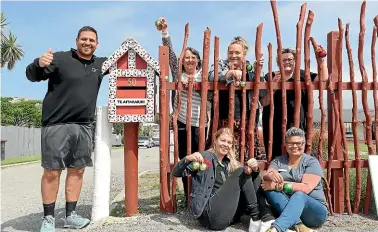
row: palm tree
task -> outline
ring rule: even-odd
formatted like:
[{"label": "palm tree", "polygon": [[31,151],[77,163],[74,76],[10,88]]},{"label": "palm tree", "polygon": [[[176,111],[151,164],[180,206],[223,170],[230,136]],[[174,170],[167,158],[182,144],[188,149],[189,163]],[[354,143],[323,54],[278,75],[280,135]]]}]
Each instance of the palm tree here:
[{"label": "palm tree", "polygon": [[9,36],[4,35],[4,29],[8,24],[5,16],[3,12],[1,12],[0,24],[1,28],[1,68],[5,66],[6,64],[8,70],[12,70],[14,67],[17,61],[21,60],[24,56],[24,51],[23,51],[21,46],[17,44],[17,38],[10,30],[9,35]]}]

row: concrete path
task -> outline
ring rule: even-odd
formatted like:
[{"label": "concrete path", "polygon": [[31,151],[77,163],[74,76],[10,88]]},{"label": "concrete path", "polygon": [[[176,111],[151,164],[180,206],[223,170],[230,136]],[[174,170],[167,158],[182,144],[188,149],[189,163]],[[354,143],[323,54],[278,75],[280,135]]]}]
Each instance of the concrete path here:
[{"label": "concrete path", "polygon": [[[39,163],[30,164],[5,168],[1,170],[1,231],[7,232],[14,231],[39,231],[43,214],[43,210],[40,192],[40,183],[43,170]],[[123,174],[124,170],[123,153],[123,149],[116,149],[112,151],[112,168],[110,198],[111,201],[119,192],[123,190],[124,184]],[[84,183],[77,209],[80,214],[90,218],[92,207],[92,202],[94,185],[93,176],[93,168],[87,168],[84,177]],[[159,148],[155,147],[150,149],[142,148],[139,149],[139,172],[150,170],[155,171],[159,169]],[[61,177],[60,188],[57,201],[55,214],[57,231],[68,231],[61,229],[63,226],[63,220],[65,213],[65,205],[64,188],[66,172],[63,172]]]}]

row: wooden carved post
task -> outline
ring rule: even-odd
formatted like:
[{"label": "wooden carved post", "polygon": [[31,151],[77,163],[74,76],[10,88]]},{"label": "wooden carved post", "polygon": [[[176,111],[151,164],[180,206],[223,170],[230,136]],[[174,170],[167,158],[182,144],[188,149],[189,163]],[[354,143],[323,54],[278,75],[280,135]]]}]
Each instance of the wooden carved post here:
[{"label": "wooden carved post", "polygon": [[214,115],[212,127],[212,140],[213,142],[215,138],[215,134],[218,129],[219,119],[219,72],[218,74],[219,66],[219,37],[214,36],[214,80],[213,85],[214,83],[213,90],[214,88],[213,105],[213,109]]},{"label": "wooden carved post", "polygon": [[302,39],[302,35],[303,25],[305,17],[305,13],[307,4],[306,3],[301,6],[301,8],[299,20],[297,24],[296,45],[295,69],[294,77],[295,95],[295,100],[294,123],[294,127],[299,128],[300,122],[300,118],[301,98],[301,91],[302,93],[301,86],[300,77],[301,55],[302,51],[301,47]]},{"label": "wooden carved post", "polygon": [[[339,38],[337,44],[338,49],[337,50],[337,54],[336,59],[338,71],[338,93],[339,99],[342,99],[342,56],[343,40],[343,36],[344,30],[342,24],[342,22],[339,18],[338,22],[339,30]],[[342,152],[343,150],[343,157],[344,161],[348,161],[348,155],[346,137],[346,133],[344,125],[343,114],[343,106],[342,101],[339,101],[339,119],[341,136],[343,147]],[[348,214],[351,214],[350,196],[349,191],[349,168],[345,162],[344,163],[344,176],[345,198],[347,209]]]},{"label": "wooden carved post", "polygon": [[[182,62],[187,45],[188,38],[189,34],[189,24],[188,22],[185,26],[184,40],[182,50],[179,58],[178,59],[178,63],[177,84],[177,90],[175,102],[176,102],[176,107],[174,108],[173,119],[174,141],[174,164],[175,166],[178,162],[179,153],[178,134],[178,123],[177,123],[179,112],[181,105],[181,101],[182,79]],[[172,195],[173,209],[175,213],[177,209],[176,195],[177,179],[177,178],[173,176],[172,187]]]},{"label": "wooden carved post", "polygon": [[[328,141],[328,152],[329,156],[333,153],[333,157],[328,157],[328,159],[343,160],[341,149],[341,140],[339,136],[335,137],[334,133],[338,123],[336,120],[336,115],[334,111],[334,107],[338,108],[337,107],[339,101],[343,101],[341,100],[336,92],[341,90],[336,90],[332,93],[329,89],[327,92],[327,99],[328,121],[328,138],[330,138]],[[344,213],[344,188],[343,181],[344,177],[342,169],[333,169],[331,173],[330,184],[333,199],[334,213]],[[327,62],[328,68],[331,80],[330,81],[330,85],[337,80],[338,75],[338,70],[335,58],[337,53],[337,41],[339,37],[339,31],[333,31],[327,34],[327,53],[328,51]],[[336,105],[334,105],[332,101],[333,97],[336,101]]]},{"label": "wooden carved post", "polygon": [[[368,104],[367,95],[367,90],[368,78],[365,67],[363,54],[364,50],[364,39],[366,27],[365,26],[365,19],[366,1],[364,0],[361,6],[360,15],[360,28],[358,48],[358,59],[359,67],[362,78],[362,100],[363,108],[366,120],[366,128],[365,132],[368,149],[369,156],[374,154],[372,142],[372,117],[370,113]],[[372,186],[370,172],[368,172],[366,191],[366,196],[364,202],[364,214],[368,214],[370,204],[371,200],[371,194]]]},{"label": "wooden carved post", "polygon": [[203,54],[202,67],[203,71],[202,75],[201,94],[200,118],[199,129],[199,151],[201,152],[205,150],[205,119],[207,116],[207,112],[208,80],[209,61],[210,51],[210,39],[211,31],[208,27],[207,29],[204,33],[203,50]]},{"label": "wooden carved post", "polygon": [[354,205],[353,209],[353,213],[358,213],[359,211],[361,196],[361,167],[359,147],[358,129],[357,128],[358,124],[357,117],[357,96],[355,79],[354,66],[351,47],[349,37],[349,24],[346,24],[345,36],[346,42],[350,74],[350,79],[351,83],[353,104],[352,111],[352,130],[354,141],[354,147],[356,167],[356,185]]},{"label": "wooden carved post", "polygon": [[[279,67],[280,73],[283,73],[284,70],[282,58],[282,44],[280,32],[279,21],[277,10],[276,2],[275,0],[271,0],[271,5],[274,21],[276,34],[277,44],[277,56]],[[281,133],[283,139],[285,136],[286,132],[287,120],[287,107],[286,92],[286,88],[285,81],[281,78],[280,84],[281,82],[282,100],[282,128]],[[283,154],[285,152],[284,145],[284,139],[282,141],[281,148]],[[274,128],[270,128],[271,131]]]},{"label": "wooden carved post", "polygon": [[[308,106],[307,127],[307,133],[306,146],[305,153],[310,154],[311,154],[312,141],[313,121],[313,111],[314,105],[313,92],[313,88],[310,76],[310,38],[311,28],[313,21],[314,17],[314,13],[310,10],[308,14],[305,30],[304,47],[304,53],[305,75],[305,82],[307,91],[308,99],[308,103],[307,101]],[[318,72],[319,80],[322,80],[320,72],[319,74]],[[321,161],[321,159],[318,160]]]},{"label": "wooden carved post", "polygon": [[[254,135],[255,129],[256,115],[256,111],[258,104],[259,89],[261,72],[261,66],[257,63],[256,68],[255,78],[253,82],[253,91],[252,100],[250,106],[249,129],[248,127],[249,131],[248,133],[249,137],[249,158],[255,158],[254,150],[255,142],[255,133]],[[262,41],[262,37],[263,23],[260,23],[256,30],[255,51],[255,59],[258,63],[261,58],[262,56],[261,47]]]},{"label": "wooden carved post", "polygon": [[167,97],[167,79],[169,71],[168,47],[164,46],[159,46],[159,52],[160,74],[160,97],[159,95],[160,103],[160,210],[167,212],[173,212],[173,208],[171,202],[169,194],[167,176],[168,153],[167,144],[169,144],[169,138],[166,132],[169,131],[169,116],[166,112],[166,107],[170,106]]}]

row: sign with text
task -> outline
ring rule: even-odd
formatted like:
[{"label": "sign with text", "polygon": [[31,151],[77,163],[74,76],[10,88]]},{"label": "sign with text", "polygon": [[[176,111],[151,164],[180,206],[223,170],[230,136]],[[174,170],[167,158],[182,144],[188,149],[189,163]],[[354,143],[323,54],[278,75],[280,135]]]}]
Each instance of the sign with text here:
[{"label": "sign with text", "polygon": [[137,99],[117,98],[116,101],[116,105],[119,106],[146,106],[147,104],[147,99]]}]

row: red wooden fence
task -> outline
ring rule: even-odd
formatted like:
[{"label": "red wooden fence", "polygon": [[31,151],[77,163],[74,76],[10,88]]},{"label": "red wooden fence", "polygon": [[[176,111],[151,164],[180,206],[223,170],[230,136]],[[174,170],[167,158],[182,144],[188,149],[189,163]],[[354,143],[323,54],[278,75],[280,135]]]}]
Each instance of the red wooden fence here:
[{"label": "red wooden fence", "polygon": [[[252,89],[254,93],[251,105],[252,110],[256,108],[259,89],[269,89],[268,94],[273,95],[273,89],[282,89],[283,114],[282,121],[282,136],[286,131],[287,114],[286,107],[286,90],[293,90],[297,93],[304,89],[308,92],[308,105],[309,111],[306,144],[306,152],[311,154],[313,139],[313,91],[319,91],[319,102],[321,113],[320,133],[317,144],[316,154],[323,168],[327,170],[326,179],[331,189],[326,189],[331,211],[337,213],[342,213],[346,210],[348,214],[360,212],[360,203],[362,192],[362,169],[368,169],[367,159],[361,159],[357,129],[357,106],[362,103],[366,121],[364,125],[369,155],[374,155],[378,150],[378,145],[376,141],[374,152],[372,137],[372,123],[373,119],[368,106],[367,97],[367,91],[373,91],[375,122],[378,122],[378,87],[375,54],[375,47],[377,35],[378,15],[373,19],[375,24],[372,36],[371,53],[373,76],[370,82],[366,72],[364,61],[365,14],[366,2],[361,4],[360,19],[360,30],[358,46],[358,63],[362,78],[362,82],[355,82],[354,65],[349,38],[349,24],[344,28],[342,21],[338,20],[338,31],[329,32],[327,38],[327,59],[329,78],[328,82],[310,82],[310,42],[315,50],[317,46],[315,38],[310,37],[314,13],[309,10],[303,40],[302,35],[307,4],[302,4],[299,21],[297,25],[295,78],[294,82],[273,82],[271,74],[267,83],[260,83],[259,78],[252,82],[246,82],[245,87],[232,85],[226,86],[218,81],[219,38],[214,36],[214,55],[215,73],[214,82],[209,82],[207,75],[209,68],[211,31],[208,27],[204,32],[203,53],[203,73],[201,86],[194,89],[192,77],[189,79],[188,96],[188,102],[181,102],[180,92],[183,88],[181,81],[181,65],[189,34],[189,23],[185,27],[185,36],[181,54],[179,58],[178,83],[168,82],[169,70],[168,48],[164,46],[159,46],[160,78],[160,145],[161,211],[170,212],[176,212],[176,178],[170,176],[170,170],[178,161],[178,130],[177,126],[178,110],[181,104],[188,104],[186,130],[187,128],[187,155],[191,154],[191,97],[194,90],[201,91],[200,132],[199,138],[200,142],[199,151],[203,151],[205,147],[205,125],[207,90],[214,90],[212,110],[219,111],[219,91],[229,91],[230,103],[229,126],[233,128],[234,114],[234,90],[242,90],[242,102],[246,101],[246,90]],[[342,102],[343,90],[352,90],[353,103],[353,118],[352,127],[354,142],[354,159],[349,158],[343,117]],[[174,143],[174,161],[170,162],[169,116],[169,94],[172,90],[177,92],[178,108],[174,110],[173,117]],[[270,1],[276,30],[277,50],[280,71],[284,70],[281,55],[282,45],[281,41],[278,14],[275,1]],[[254,127],[256,111],[251,110],[248,133],[250,137],[249,156],[254,158]],[[372,187],[369,172],[367,176],[366,193],[363,204],[363,213],[368,214],[371,199],[371,193]],[[342,82],[342,55],[344,48],[347,53],[350,76],[350,82]],[[257,27],[255,47],[255,59],[258,60],[262,57],[261,46],[263,23]],[[244,154],[245,144],[246,110],[243,106],[242,111],[241,153]],[[300,62],[302,55],[302,40],[304,45],[305,83],[300,82],[299,76]],[[267,153],[267,161],[259,163],[261,169],[266,169],[271,161],[273,144],[269,142],[269,147],[264,149]],[[298,127],[299,123],[299,109],[301,98],[295,100],[294,124]],[[356,169],[356,186],[354,190],[350,188],[350,169]],[[272,46],[269,42],[268,49],[268,70],[272,73]],[[328,133],[328,157],[324,158],[323,150],[325,133]],[[213,130],[212,138],[217,129],[219,118],[215,113],[212,121]],[[324,106],[323,91],[327,91],[327,113]],[[318,75],[322,74],[320,59],[318,57]],[[358,101],[356,91],[362,91],[362,99]],[[375,123],[375,138],[378,138],[378,123]],[[273,111],[272,107],[269,122],[272,129]],[[354,193],[354,203],[352,208],[350,197],[350,193]],[[257,66],[255,75],[260,76],[261,68]],[[328,117],[328,132],[326,132],[325,118]],[[243,82],[247,77],[244,69],[243,74]],[[271,128],[268,137],[272,138],[273,132]],[[271,96],[271,106],[275,107]],[[241,155],[240,162],[245,159]]]}]

